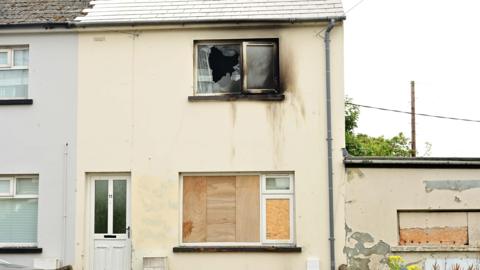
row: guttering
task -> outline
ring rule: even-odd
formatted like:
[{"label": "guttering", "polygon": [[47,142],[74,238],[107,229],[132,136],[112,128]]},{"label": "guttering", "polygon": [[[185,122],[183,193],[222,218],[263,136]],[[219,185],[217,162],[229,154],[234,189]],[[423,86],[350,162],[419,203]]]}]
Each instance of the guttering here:
[{"label": "guttering", "polygon": [[328,175],[328,189],[329,211],[329,232],[330,262],[330,266],[331,270],[335,270],[336,266],[335,255],[335,241],[334,220],[333,179],[333,165],[332,128],[331,89],[331,74],[330,51],[330,33],[335,26],[335,19],[331,19],[329,23],[325,32],[324,43],[325,41],[325,67],[326,89],[326,98],[327,120],[327,141]]},{"label": "guttering", "polygon": [[345,16],[333,16],[335,17],[313,18],[277,18],[269,19],[271,18],[255,19],[219,19],[197,20],[164,20],[160,21],[156,20],[136,20],[114,21],[75,21],[71,24],[76,27],[126,27],[161,25],[181,25],[183,26],[187,25],[210,24],[233,24],[256,23],[303,23],[326,22],[333,20],[339,21],[345,19]]},{"label": "guttering", "polygon": [[21,24],[23,23],[17,24],[0,24],[0,29],[19,29],[38,28],[46,29],[63,28],[70,28],[73,26],[69,23],[67,22],[59,23],[46,22],[42,23],[27,23]]}]

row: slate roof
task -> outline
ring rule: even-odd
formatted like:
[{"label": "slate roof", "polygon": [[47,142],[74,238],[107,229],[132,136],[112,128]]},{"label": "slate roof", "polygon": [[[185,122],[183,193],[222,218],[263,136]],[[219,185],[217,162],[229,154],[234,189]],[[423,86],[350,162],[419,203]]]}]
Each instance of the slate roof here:
[{"label": "slate roof", "polygon": [[238,22],[273,21],[320,21],[332,18],[343,19],[345,15],[343,9],[341,0],[97,0],[91,2],[92,7],[85,10],[88,15],[77,17],[75,21],[80,25],[91,24],[107,24],[166,23],[193,23]]},{"label": "slate roof", "polygon": [[0,26],[19,25],[51,24],[66,23],[70,22],[76,17],[82,14],[82,10],[88,7],[89,0],[0,0]]}]

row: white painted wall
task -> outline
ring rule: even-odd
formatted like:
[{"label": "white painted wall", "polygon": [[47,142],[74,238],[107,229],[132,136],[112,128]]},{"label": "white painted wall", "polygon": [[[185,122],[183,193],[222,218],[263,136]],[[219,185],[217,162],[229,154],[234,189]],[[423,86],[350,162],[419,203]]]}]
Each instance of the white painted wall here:
[{"label": "white painted wall", "polygon": [[41,254],[0,254],[0,258],[10,262],[26,265],[33,265],[33,258],[62,258],[63,202],[63,187],[65,164],[64,154],[65,144],[69,143],[68,176],[68,209],[67,252],[66,263],[72,263],[74,243],[73,238],[75,223],[74,224],[75,150],[76,143],[75,139],[77,64],[77,35],[73,33],[40,33],[23,34],[0,33],[0,46],[7,45],[29,45],[30,56],[29,69],[29,98],[33,99],[33,105],[0,106],[0,174],[39,174],[38,246],[44,249]]}]

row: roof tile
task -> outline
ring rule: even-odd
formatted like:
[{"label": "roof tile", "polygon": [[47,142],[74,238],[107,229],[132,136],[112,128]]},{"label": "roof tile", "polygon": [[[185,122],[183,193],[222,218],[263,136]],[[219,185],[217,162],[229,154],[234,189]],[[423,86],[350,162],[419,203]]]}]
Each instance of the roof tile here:
[{"label": "roof tile", "polygon": [[0,25],[11,25],[34,24],[57,23],[64,23],[72,21],[77,16],[81,15],[83,9],[85,9],[88,5],[89,0],[0,0]]},{"label": "roof tile", "polygon": [[331,18],[341,18],[345,16],[341,0],[187,0],[95,0],[90,2],[92,7],[84,10],[86,15],[75,18],[76,24],[123,23],[162,22],[174,23],[179,22],[207,22],[240,21],[283,20],[323,20]]}]

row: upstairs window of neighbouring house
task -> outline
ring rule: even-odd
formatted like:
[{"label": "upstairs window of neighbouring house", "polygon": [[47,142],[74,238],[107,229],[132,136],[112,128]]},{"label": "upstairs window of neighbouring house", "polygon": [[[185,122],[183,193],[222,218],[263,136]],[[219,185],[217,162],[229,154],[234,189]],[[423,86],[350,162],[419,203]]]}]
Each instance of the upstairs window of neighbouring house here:
[{"label": "upstairs window of neighbouring house", "polygon": [[38,197],[38,176],[21,176],[0,176],[0,246],[35,246],[37,242]]},{"label": "upstairs window of neighbouring house", "polygon": [[219,94],[250,94],[273,93],[279,92],[278,57],[277,42],[272,40],[257,40],[253,41],[234,41],[196,42],[196,94],[200,95]]},{"label": "upstairs window of neighbouring house", "polygon": [[293,202],[294,198],[293,175],[286,174],[274,175],[253,175],[184,175],[182,184],[183,188],[182,231],[182,245],[224,245],[255,244],[260,245],[285,244],[290,245],[294,244],[294,206]]},{"label": "upstairs window of neighbouring house", "polygon": [[28,76],[29,54],[28,47],[0,47],[0,99],[25,99],[28,95]]}]

